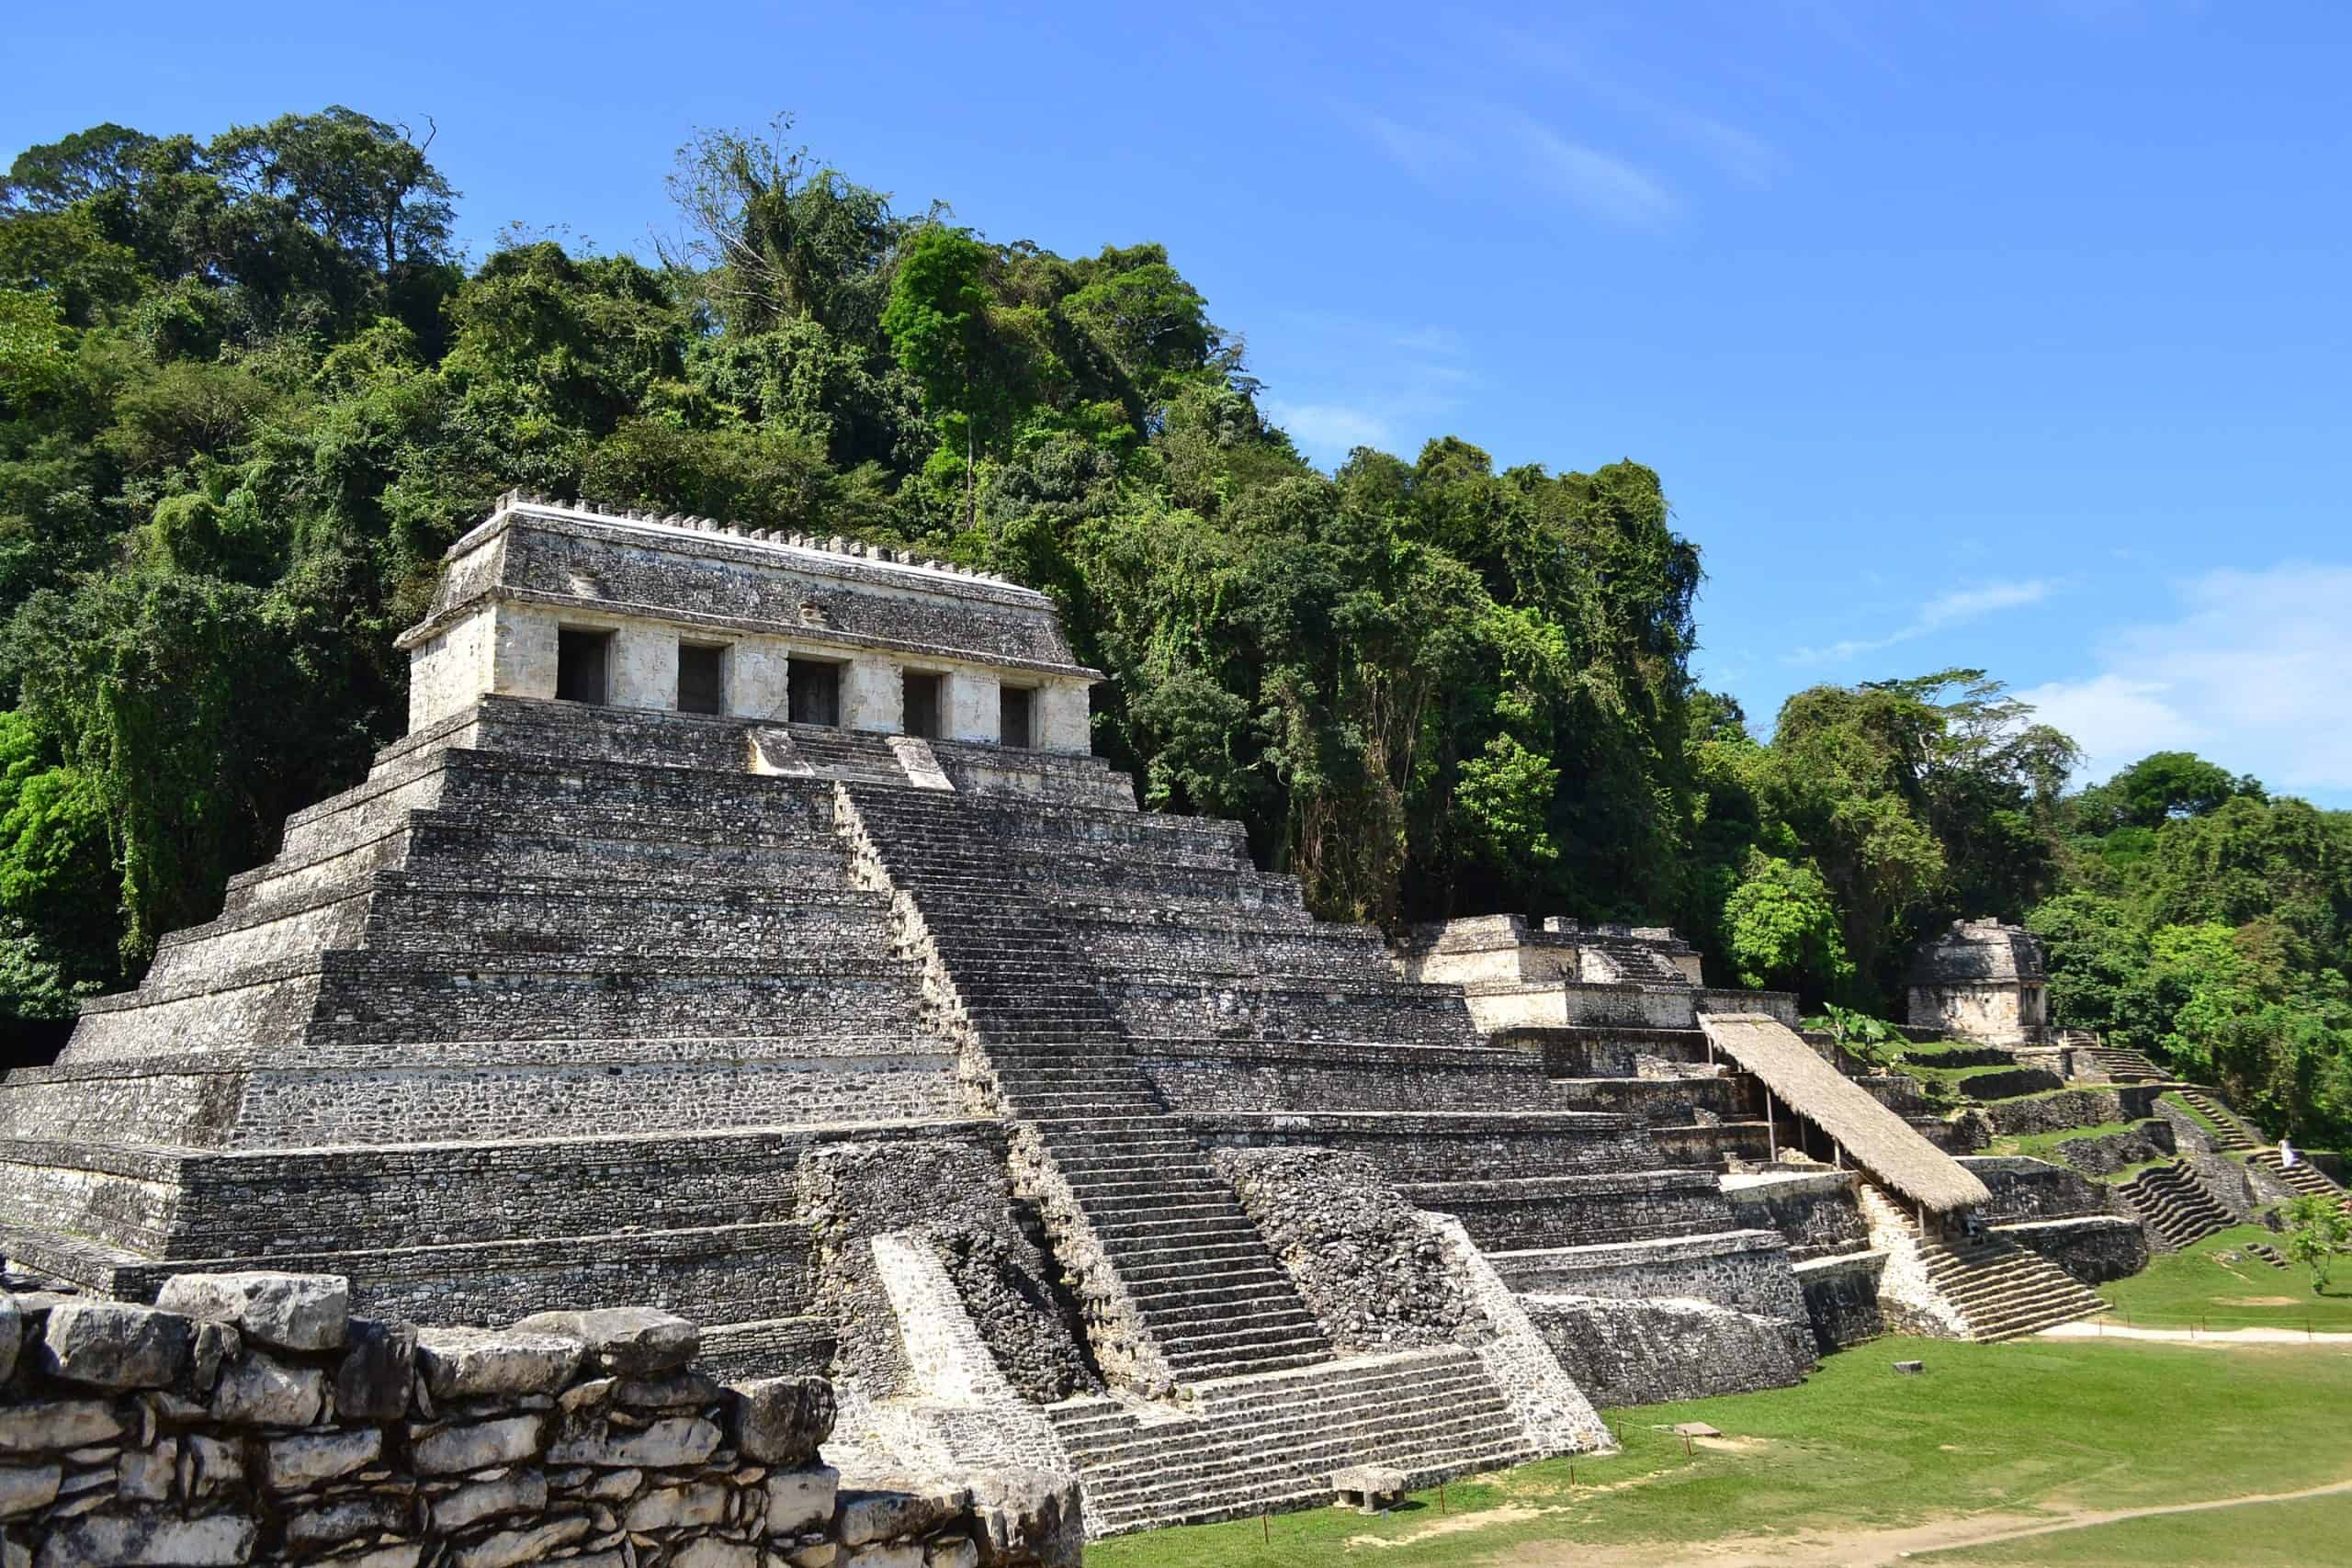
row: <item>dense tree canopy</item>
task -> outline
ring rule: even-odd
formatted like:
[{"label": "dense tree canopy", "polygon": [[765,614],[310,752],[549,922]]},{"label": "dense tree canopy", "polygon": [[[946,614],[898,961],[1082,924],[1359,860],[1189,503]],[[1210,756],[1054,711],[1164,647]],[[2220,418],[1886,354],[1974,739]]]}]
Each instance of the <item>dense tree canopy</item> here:
[{"label": "dense tree canopy", "polygon": [[267,855],[285,814],[352,782],[401,725],[406,671],[390,641],[427,604],[440,552],[508,486],[907,546],[1012,575],[1057,596],[1082,658],[1111,673],[1095,712],[1097,747],[1136,775],[1153,807],[1239,818],[1265,864],[1298,874],[1319,913],[1386,924],[1496,908],[1678,924],[1720,978],[1884,1010],[1920,935],[1957,914],[2032,915],[2052,943],[2062,1014],[2217,1076],[2301,1132],[2340,1137],[2346,1125],[2352,841],[2345,822],[2189,755],[2165,752],[2070,798],[2074,747],[1973,670],[1800,693],[1761,739],[1735,703],[1692,683],[1699,549],[1675,530],[1660,477],[1631,459],[1577,471],[1505,467],[1453,435],[1408,457],[1363,448],[1321,473],[1264,416],[1239,344],[1156,243],[1073,257],[989,240],[936,205],[913,212],[792,145],[788,119],[756,136],[708,132],[682,151],[673,182],[683,233],[647,262],[522,232],[470,265],[453,246],[458,195],[430,162],[431,137],[337,107],[199,138],[99,125],[23,152],[0,184],[0,1013],[62,1019],[77,996],[136,980],[160,933],[214,913],[226,875]]}]

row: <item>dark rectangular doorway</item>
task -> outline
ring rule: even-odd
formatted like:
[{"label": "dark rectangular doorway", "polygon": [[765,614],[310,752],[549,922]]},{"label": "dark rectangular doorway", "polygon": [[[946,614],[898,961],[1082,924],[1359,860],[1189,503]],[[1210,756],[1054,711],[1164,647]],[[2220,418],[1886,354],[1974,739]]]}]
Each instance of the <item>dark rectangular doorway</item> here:
[{"label": "dark rectangular doorway", "polygon": [[841,666],[837,663],[795,658],[789,661],[787,676],[789,721],[795,723],[836,727],[841,723],[840,699]]},{"label": "dark rectangular doorway", "polygon": [[557,699],[600,705],[608,702],[608,670],[613,635],[608,631],[558,629],[558,666],[555,695]]},{"label": "dark rectangular doorway", "polygon": [[1029,687],[1001,686],[1000,695],[1000,742],[1006,747],[1031,748],[1035,745],[1034,726],[1035,691]]},{"label": "dark rectangular doorway", "polygon": [[903,677],[903,731],[909,736],[930,739],[939,739],[942,733],[943,678],[940,674],[906,671]]},{"label": "dark rectangular doorway", "polygon": [[677,712],[717,716],[724,712],[725,648],[681,643],[678,648]]}]

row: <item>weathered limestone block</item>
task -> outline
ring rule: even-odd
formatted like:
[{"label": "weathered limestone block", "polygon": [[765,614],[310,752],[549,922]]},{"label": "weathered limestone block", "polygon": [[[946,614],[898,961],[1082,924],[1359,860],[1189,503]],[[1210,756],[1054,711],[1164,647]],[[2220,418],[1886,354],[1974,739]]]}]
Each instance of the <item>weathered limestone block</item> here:
[{"label": "weathered limestone block", "polygon": [[521,1330],[428,1327],[418,1330],[416,1358],[427,1388],[435,1400],[552,1393],[569,1382],[587,1353],[582,1341],[570,1336]]},{"label": "weathered limestone block", "polygon": [[315,1421],[323,1404],[324,1375],[318,1368],[288,1365],[258,1352],[248,1352],[239,1362],[223,1368],[211,1404],[212,1418],[226,1424],[258,1427],[302,1427]]},{"label": "weathered limestone block", "polygon": [[431,1527],[436,1531],[449,1535],[483,1520],[516,1514],[536,1516],[547,1510],[549,1494],[547,1476],[536,1469],[511,1471],[495,1478],[475,1483],[434,1500],[431,1506]]},{"label": "weathered limestone block", "polygon": [[350,1308],[348,1280],[336,1275],[242,1272],[177,1275],[165,1281],[156,1302],[159,1307],[192,1317],[232,1323],[247,1340],[296,1351],[325,1351],[344,1345]]},{"label": "weathered limestone block", "polygon": [[13,1296],[0,1295],[0,1383],[5,1383],[14,1371],[24,1338],[24,1318]]},{"label": "weathered limestone block", "polygon": [[559,1443],[548,1452],[549,1462],[557,1464],[586,1464],[599,1467],[662,1469],[702,1463],[718,1448],[721,1435],[717,1426],[702,1417],[667,1417],[651,1423],[639,1431],[604,1427]]},{"label": "weathered limestone block", "polygon": [[830,1521],[834,1516],[839,1477],[837,1470],[825,1466],[771,1473],[764,1481],[766,1497],[765,1528],[770,1538],[784,1539],[808,1532]]},{"label": "weathered limestone block", "polygon": [[638,1377],[679,1370],[692,1361],[699,1348],[700,1335],[697,1325],[674,1314],[641,1307],[619,1307],[587,1311],[550,1312],[526,1316],[513,1325],[514,1332],[545,1334],[573,1339],[584,1346],[589,1365],[606,1372]]},{"label": "weathered limestone block", "polygon": [[391,1420],[405,1416],[413,1393],[417,1334],[413,1325],[352,1317],[347,1324],[348,1348],[338,1366],[334,1384],[335,1410],[345,1419]]},{"label": "weathered limestone block", "polygon": [[285,1537],[288,1549],[297,1551],[316,1551],[379,1532],[396,1530],[403,1526],[410,1511],[405,1500],[396,1495],[378,1495],[346,1498],[289,1515],[285,1523]]},{"label": "weathered limestone block", "polygon": [[729,1496],[727,1489],[715,1483],[706,1483],[654,1489],[646,1493],[631,1503],[623,1518],[624,1528],[640,1533],[716,1525],[726,1518]]},{"label": "weathered limestone block", "polygon": [[424,1431],[413,1439],[412,1450],[414,1467],[423,1474],[458,1474],[514,1463],[536,1456],[543,1444],[546,1422],[542,1416],[526,1414]]},{"label": "weathered limestone block", "polygon": [[107,1389],[160,1388],[175,1382],[189,1366],[195,1325],[184,1315],[124,1303],[70,1301],[50,1309],[43,1334],[44,1370],[69,1382]]},{"label": "weathered limestone block", "polygon": [[1331,1483],[1339,1506],[1352,1506],[1368,1515],[1395,1507],[1403,1502],[1408,1478],[1403,1471],[1385,1466],[1361,1465],[1341,1468],[1332,1473]]},{"label": "weathered limestone block", "polygon": [[90,1514],[63,1522],[40,1543],[34,1559],[35,1568],[237,1568],[251,1561],[260,1527],[254,1518],[234,1514],[215,1514],[187,1521],[162,1514]]},{"label": "weathered limestone block", "polygon": [[837,1405],[831,1383],[820,1378],[781,1377],[741,1382],[727,1389],[729,1429],[735,1446],[747,1458],[766,1465],[797,1466],[811,1462],[834,1427]]},{"label": "weathered limestone block", "polygon": [[123,1435],[124,1423],[112,1405],[90,1399],[28,1400],[26,1404],[0,1405],[0,1454],[61,1453],[97,1443],[110,1442]]},{"label": "weathered limestone block", "polygon": [[498,1532],[453,1552],[448,1561],[457,1568],[510,1568],[538,1562],[587,1538],[594,1529],[591,1519],[574,1517],[540,1525]]},{"label": "weathered limestone block", "polygon": [[375,1463],[384,1451],[384,1435],[370,1427],[353,1432],[324,1432],[290,1438],[275,1438],[262,1445],[261,1483],[273,1492],[300,1492]]},{"label": "weathered limestone block", "polygon": [[59,1462],[51,1461],[45,1464],[0,1466],[0,1517],[20,1515],[45,1506],[55,1499],[58,1495],[62,1471]]},{"label": "weathered limestone block", "polygon": [[942,1486],[920,1492],[857,1489],[841,1492],[836,1513],[842,1544],[847,1547],[922,1534],[958,1516],[972,1504],[969,1488]]},{"label": "weathered limestone block", "polygon": [[170,1500],[178,1470],[178,1438],[164,1438],[151,1450],[124,1452],[118,1461],[117,1494],[125,1502],[162,1503]]}]

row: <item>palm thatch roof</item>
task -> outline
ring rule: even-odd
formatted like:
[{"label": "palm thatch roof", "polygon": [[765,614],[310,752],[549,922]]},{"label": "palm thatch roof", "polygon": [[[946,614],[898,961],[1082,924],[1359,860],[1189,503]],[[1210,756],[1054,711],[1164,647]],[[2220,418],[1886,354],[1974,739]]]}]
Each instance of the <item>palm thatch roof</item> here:
[{"label": "palm thatch roof", "polygon": [[1786,1105],[1836,1140],[1853,1162],[1906,1199],[1940,1213],[1988,1203],[1991,1195],[1984,1183],[1840,1072],[1788,1027],[1764,1014],[1702,1014],[1699,1021],[1714,1048],[1759,1079]]}]

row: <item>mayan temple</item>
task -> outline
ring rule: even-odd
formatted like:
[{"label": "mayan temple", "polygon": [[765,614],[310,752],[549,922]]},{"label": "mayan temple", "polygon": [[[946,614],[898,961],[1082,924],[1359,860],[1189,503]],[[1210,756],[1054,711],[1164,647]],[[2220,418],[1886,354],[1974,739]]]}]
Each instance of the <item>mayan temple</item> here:
[{"label": "mayan temple", "polygon": [[264,1268],[346,1276],[355,1310],[427,1324],[492,1324],[552,1309],[654,1305],[701,1324],[701,1363],[726,1375],[828,1372],[842,1393],[836,1462],[906,1473],[1015,1464],[1077,1473],[1094,1535],[1329,1500],[1335,1471],[1381,1466],[1419,1483],[1608,1443],[1594,1406],[1792,1383],[1826,1351],[1891,1327],[1996,1338],[2097,1310],[2098,1300],[2020,1240],[1958,1245],[1958,1223],[1994,1196],[1895,1089],[1847,1072],[1798,1034],[1792,998],[1709,990],[1672,932],[1496,917],[1383,935],[1311,918],[1293,879],[1255,870],[1238,825],[1138,811],[1131,782],[1090,754],[1090,687],[1044,594],[897,551],[510,496],[452,548],[432,612],[400,641],[412,661],[410,731],[356,787],[293,817],[273,862],[234,878],[219,919],[165,939],[140,990],[91,1002],[56,1065],[13,1073],[0,1091],[0,1247],[13,1269],[97,1294],[149,1302],[174,1273]]}]

